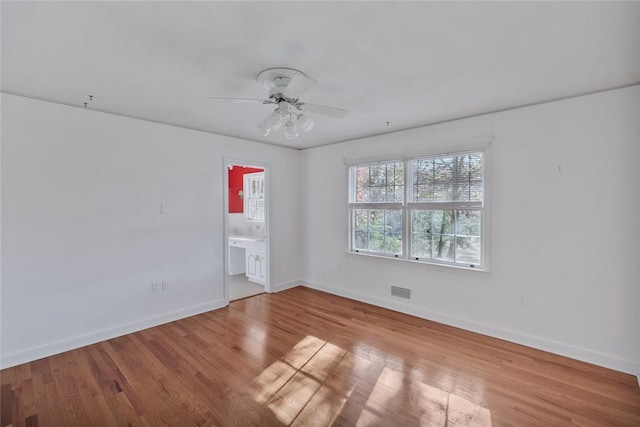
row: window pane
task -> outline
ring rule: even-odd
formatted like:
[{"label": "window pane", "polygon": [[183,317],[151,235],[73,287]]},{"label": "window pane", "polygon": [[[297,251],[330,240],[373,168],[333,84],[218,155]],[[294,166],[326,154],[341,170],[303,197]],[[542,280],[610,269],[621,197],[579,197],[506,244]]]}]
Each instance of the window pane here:
[{"label": "window pane", "polygon": [[469,265],[479,265],[481,261],[481,210],[411,210],[411,257],[416,258],[440,260]]},{"label": "window pane", "polygon": [[384,233],[379,230],[371,230],[369,233],[369,245],[368,250],[374,252],[384,252]]},{"label": "window pane", "polygon": [[426,182],[433,188],[432,197],[430,200],[445,201],[453,200],[453,178],[454,158],[452,157],[434,158],[433,175],[431,179]]},{"label": "window pane", "polygon": [[411,248],[411,252],[410,256],[413,258],[431,258],[431,226],[433,211],[421,210],[414,210],[411,214],[411,227],[412,233]]},{"label": "window pane", "polygon": [[385,252],[391,254],[402,254],[402,210],[385,210],[385,231],[386,235],[385,240]]},{"label": "window pane", "polygon": [[385,200],[385,191],[384,187],[371,187],[367,190],[369,190],[369,197],[367,201],[368,202],[384,202]]},{"label": "window pane", "polygon": [[433,173],[433,159],[427,159],[425,160],[418,160],[414,161],[414,171],[415,175],[413,181],[417,185],[422,184],[426,184],[428,180],[432,177]]},{"label": "window pane", "polygon": [[385,165],[371,165],[370,168],[370,179],[369,186],[375,187],[386,186],[386,170]]},{"label": "window pane", "polygon": [[368,201],[369,197],[369,187],[358,187],[357,186],[355,195],[356,197],[356,202],[364,202]]},{"label": "window pane", "polygon": [[480,237],[481,233],[481,214],[479,210],[458,210],[457,213],[457,236],[471,236]]},{"label": "window pane", "polygon": [[374,252],[389,254],[402,254],[402,210],[364,209],[354,209],[354,224],[353,249]]},{"label": "window pane", "polygon": [[360,167],[355,167],[355,185],[354,194],[356,202],[364,202],[368,199],[369,177],[369,166],[362,166]]},{"label": "window pane", "polygon": [[362,167],[357,167],[356,170],[356,183],[357,187],[367,187],[369,184],[369,168],[368,166],[364,166]]},{"label": "window pane", "polygon": [[434,234],[432,237],[432,246],[433,244],[432,252],[433,258],[450,261],[454,261],[454,252],[453,237],[451,236]]},{"label": "window pane", "polygon": [[417,202],[440,201],[483,201],[483,152],[478,152],[412,160],[414,175],[411,180],[414,192],[413,201]]},{"label": "window pane", "polygon": [[483,153],[471,153],[469,156],[469,195],[468,200],[473,201],[483,201],[483,196],[484,179],[483,177],[484,173],[483,160]]},{"label": "window pane", "polygon": [[395,189],[396,194],[395,195],[395,201],[398,202],[402,202],[404,199],[404,186],[396,186]]},{"label": "window pane", "polygon": [[356,230],[354,233],[354,239],[353,246],[354,244],[354,249],[359,250],[366,250],[368,247],[368,240],[367,233],[366,231],[362,231]]},{"label": "window pane", "polygon": [[366,210],[355,210],[355,222],[354,224],[355,230],[366,231],[368,227],[368,211]]},{"label": "window pane", "polygon": [[402,241],[401,234],[397,233],[388,233],[385,242],[385,253],[390,254],[398,255],[402,254]]},{"label": "window pane", "polygon": [[369,203],[402,202],[404,199],[404,163],[400,162],[391,162],[372,165],[354,166],[352,170],[354,170],[353,194],[354,202],[359,203]]},{"label": "window pane", "polygon": [[431,235],[426,233],[412,233],[411,252],[411,258],[431,258]]},{"label": "window pane", "polygon": [[479,265],[481,261],[481,242],[479,237],[457,237],[456,240],[457,244],[456,251],[456,262],[468,264]]},{"label": "window pane", "polygon": [[390,202],[394,202],[395,194],[395,189],[393,186],[389,186],[387,187],[386,188],[386,194],[385,192],[386,197],[385,201]]},{"label": "window pane", "polygon": [[394,163],[394,185],[404,187],[404,163],[400,162],[401,163]]},{"label": "window pane", "polygon": [[369,214],[368,219],[369,217],[369,231],[382,232],[384,229],[384,210],[368,210]]},{"label": "window pane", "polygon": [[433,211],[421,210],[413,210],[412,213],[412,232],[431,233],[431,220]]},{"label": "window pane", "polygon": [[431,232],[435,234],[453,234],[454,231],[452,226],[453,222],[454,211],[450,210],[445,210],[435,211],[427,211],[431,213]]}]

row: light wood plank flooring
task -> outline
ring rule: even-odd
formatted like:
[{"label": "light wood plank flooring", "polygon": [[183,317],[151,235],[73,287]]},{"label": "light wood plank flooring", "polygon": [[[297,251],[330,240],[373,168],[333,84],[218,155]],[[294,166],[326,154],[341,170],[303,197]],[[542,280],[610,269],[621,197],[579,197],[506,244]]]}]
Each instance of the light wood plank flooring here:
[{"label": "light wood plank flooring", "polygon": [[640,426],[640,391],[635,377],[584,363],[301,287],[276,294],[264,294],[232,303],[229,307],[128,335],[1,371],[1,426],[198,426],[202,425],[269,426],[296,425],[381,426]]}]

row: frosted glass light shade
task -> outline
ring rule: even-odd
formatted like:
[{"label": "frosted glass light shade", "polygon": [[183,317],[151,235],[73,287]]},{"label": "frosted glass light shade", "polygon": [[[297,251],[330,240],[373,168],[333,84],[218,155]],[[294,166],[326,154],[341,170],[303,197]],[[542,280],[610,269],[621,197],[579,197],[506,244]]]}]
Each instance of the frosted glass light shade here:
[{"label": "frosted glass light shade", "polygon": [[301,127],[304,132],[308,132],[312,130],[314,126],[315,122],[316,121],[312,118],[306,115],[303,114],[299,116],[298,121]]},{"label": "frosted glass light shade", "polygon": [[281,126],[282,124],[280,115],[275,111],[270,114],[267,119],[269,123],[271,130],[278,130]]},{"label": "frosted glass light shade", "polygon": [[267,117],[267,118],[257,125],[257,126],[261,131],[265,137],[268,136],[271,130],[271,123],[269,119],[269,117]]},{"label": "frosted glass light shade", "polygon": [[286,138],[291,139],[298,137],[299,133],[297,128],[294,123],[291,119],[286,122],[285,127],[284,133]]}]

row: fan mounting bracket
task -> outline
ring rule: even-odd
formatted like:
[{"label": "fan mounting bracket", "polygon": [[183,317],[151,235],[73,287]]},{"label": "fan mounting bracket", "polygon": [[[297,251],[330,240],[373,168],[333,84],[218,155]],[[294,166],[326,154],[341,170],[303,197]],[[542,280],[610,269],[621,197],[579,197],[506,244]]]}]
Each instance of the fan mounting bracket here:
[{"label": "fan mounting bracket", "polygon": [[282,90],[274,92],[282,92],[287,86],[293,77],[298,74],[308,77],[306,74],[298,70],[287,68],[270,68],[265,70],[264,70],[257,75],[256,80],[262,84],[265,88],[271,92],[277,88],[282,88]]}]

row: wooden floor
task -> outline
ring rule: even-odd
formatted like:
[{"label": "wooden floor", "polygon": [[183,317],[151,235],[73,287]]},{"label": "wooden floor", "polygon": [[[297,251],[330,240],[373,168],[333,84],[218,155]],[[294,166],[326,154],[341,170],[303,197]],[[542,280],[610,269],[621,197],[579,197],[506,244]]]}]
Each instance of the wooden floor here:
[{"label": "wooden floor", "polygon": [[294,425],[381,426],[568,426],[640,426],[640,391],[635,377],[301,287],[276,294],[264,294],[235,302],[228,307],[1,371],[1,426],[81,426],[142,425],[195,426],[203,425],[268,426]]}]

